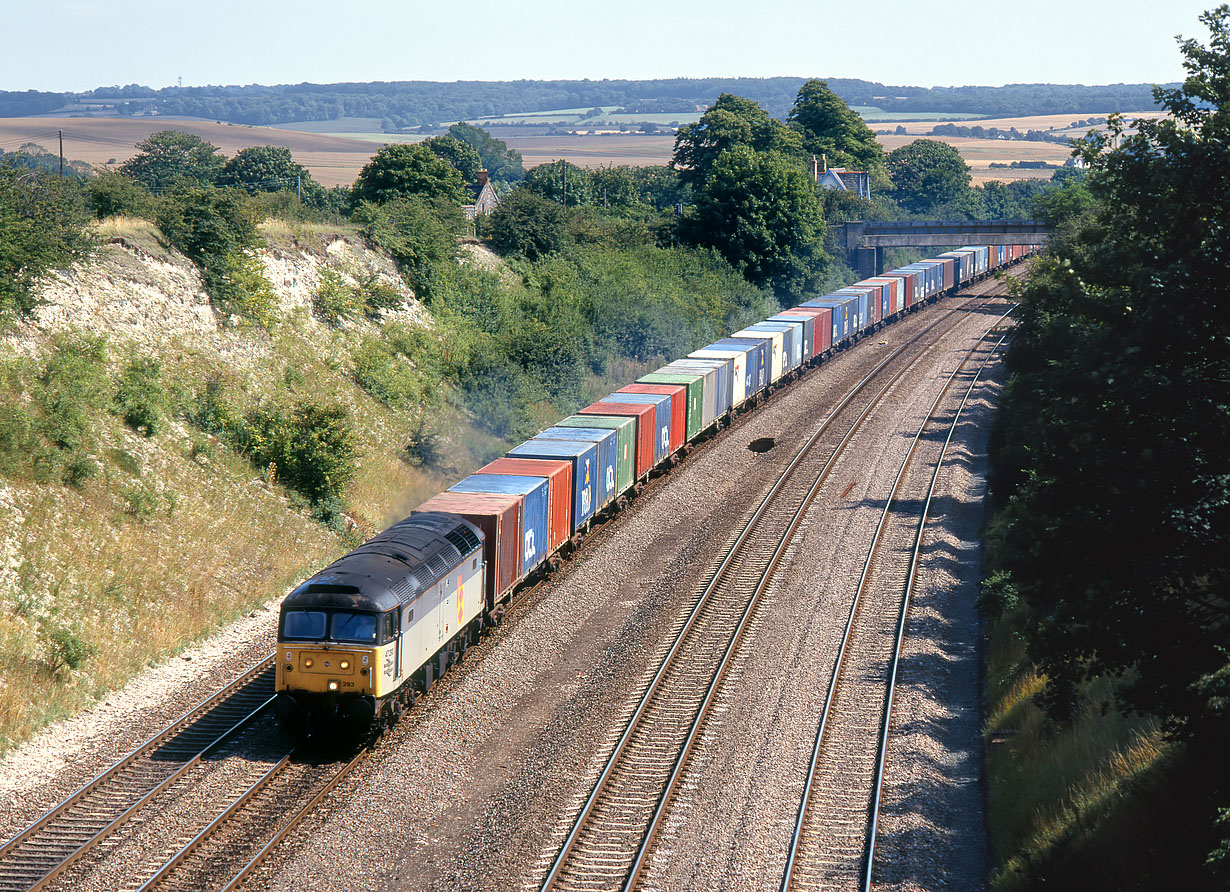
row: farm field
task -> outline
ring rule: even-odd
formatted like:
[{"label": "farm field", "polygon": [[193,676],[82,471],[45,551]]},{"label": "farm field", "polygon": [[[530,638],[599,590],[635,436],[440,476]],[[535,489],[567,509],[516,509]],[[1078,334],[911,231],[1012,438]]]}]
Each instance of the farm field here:
[{"label": "farm field", "polygon": [[334,135],[220,123],[195,119],[175,119],[163,117],[123,118],[66,118],[28,117],[24,118],[0,118],[0,145],[11,151],[24,142],[35,142],[51,152],[57,151],[57,130],[64,130],[64,152],[66,159],[81,160],[101,167],[113,162],[118,165],[136,153],[135,145],[156,131],[174,129],[190,132],[216,145],[229,157],[243,148],[260,145],[284,146],[291,150],[296,161],[306,167],[321,184],[327,187],[350,184],[378,147],[372,143]]},{"label": "farm field", "polygon": [[[1108,117],[1106,113],[1067,113],[1051,115],[1015,117],[984,119],[973,119],[962,116],[937,117],[932,120],[904,122],[900,124],[910,135],[920,135],[926,133],[939,124],[950,123],[962,126],[979,126],[987,129],[996,128],[1003,130],[1016,129],[1023,132],[1030,130],[1049,130],[1062,128],[1066,131],[1070,130],[1075,135],[1083,135],[1088,127],[1068,128],[1067,125],[1083,119]],[[1162,116],[1163,112],[1155,111],[1125,112],[1124,116],[1129,122],[1136,118],[1157,118]]]},{"label": "farm field", "polygon": [[672,156],[675,136],[668,134],[600,134],[583,136],[565,135],[544,136],[502,137],[510,147],[520,153],[527,168],[562,158],[581,167],[594,167],[610,165],[648,166],[668,164]]}]

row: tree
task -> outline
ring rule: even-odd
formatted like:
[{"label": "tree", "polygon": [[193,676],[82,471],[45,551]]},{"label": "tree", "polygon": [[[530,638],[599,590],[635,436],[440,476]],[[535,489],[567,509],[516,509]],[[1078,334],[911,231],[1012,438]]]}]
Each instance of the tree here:
[{"label": "tree", "polygon": [[354,211],[353,220],[363,226],[364,235],[374,244],[390,253],[420,301],[429,301],[434,297],[443,269],[448,265],[454,265],[457,254],[457,236],[465,222],[459,206],[441,199],[427,199],[420,195],[392,198],[383,204],[364,202]]},{"label": "tree", "polygon": [[697,187],[705,181],[720,154],[736,147],[745,147],[761,152],[773,152],[790,155],[802,152],[799,138],[752,100],[724,92],[696,123],[681,127],[677,132],[671,165],[686,185]]},{"label": "tree", "polygon": [[138,153],[124,162],[120,169],[152,191],[161,193],[182,179],[194,185],[211,185],[216,182],[225,162],[217,147],[193,134],[175,130],[163,130],[155,133],[137,145]]},{"label": "tree", "polygon": [[703,185],[696,189],[694,210],[687,223],[693,241],[715,248],[751,282],[796,296],[813,287],[828,261],[821,247],[825,232],[825,224],[813,183],[797,160],[772,153],[757,152],[745,145],[722,151],[713,162]]},{"label": "tree", "polygon": [[429,137],[420,144],[438,157],[454,166],[461,174],[466,183],[477,183],[479,171],[485,169],[479,153],[470,145],[448,135]]},{"label": "tree", "polygon": [[31,315],[38,304],[37,285],[54,270],[66,268],[90,253],[93,243],[86,229],[88,215],[79,188],[71,181],[48,172],[24,169],[6,163],[0,165],[0,326]]},{"label": "tree", "polygon": [[530,170],[521,184],[521,188],[528,189],[544,198],[563,204],[566,192],[567,206],[574,207],[591,204],[595,201],[592,178],[590,172],[567,161],[560,160],[538,165]]},{"label": "tree", "polygon": [[[1154,90],[1168,117],[1133,122],[1134,134],[1115,116],[1106,135],[1092,135],[1079,145],[1096,209],[1076,216],[1052,238],[1050,257],[1039,263],[1021,297],[1022,314],[1015,335],[996,491],[1009,497],[998,525],[994,556],[1032,611],[1027,643],[1060,707],[1087,677],[1119,676],[1118,696],[1127,707],[1161,716],[1199,767],[1209,812],[1192,829],[1207,837],[1216,807],[1230,816],[1230,784],[1224,768],[1224,742],[1230,738],[1230,476],[1225,445],[1230,441],[1230,298],[1225,269],[1230,250],[1230,6],[1222,5],[1200,17],[1213,34],[1209,49],[1191,40],[1180,43],[1188,78],[1175,90]],[[1225,840],[1211,860],[1227,870],[1230,842]],[[1167,864],[1167,876],[1191,871],[1193,866]]]},{"label": "tree", "polygon": [[893,183],[894,195],[899,205],[914,213],[930,213],[943,206],[959,203],[968,193],[971,179],[969,169],[955,148],[948,144],[934,140],[920,139],[892,151],[887,156],[887,168]]},{"label": "tree", "polygon": [[508,147],[507,143],[490,135],[486,130],[463,122],[452,125],[447,131],[447,135],[468,145],[479,154],[483,167],[487,170],[491,180],[506,183],[516,183],[523,179],[525,174],[521,155]]},{"label": "tree", "polygon": [[564,210],[559,204],[525,188],[517,188],[510,193],[491,216],[489,224],[489,238],[493,246],[503,254],[520,254],[532,261],[563,248],[566,242],[566,218]]},{"label": "tree", "polygon": [[218,179],[219,184],[241,187],[250,193],[304,190],[305,194],[323,190],[313,179],[308,171],[293,160],[291,150],[285,147],[267,145],[243,148],[224,164]]},{"label": "tree", "polygon": [[381,203],[395,199],[416,196],[424,198],[439,198],[461,205],[471,201],[461,173],[449,163],[436,156],[428,149],[420,145],[393,144],[381,148],[362,170],[352,188],[352,199],[356,204],[362,201]]},{"label": "tree", "polygon": [[791,129],[800,135],[803,152],[809,156],[826,156],[829,166],[839,166],[882,174],[884,167],[884,152],[874,133],[856,112],[829,88],[826,81],[813,79],[802,85],[787,119]]}]

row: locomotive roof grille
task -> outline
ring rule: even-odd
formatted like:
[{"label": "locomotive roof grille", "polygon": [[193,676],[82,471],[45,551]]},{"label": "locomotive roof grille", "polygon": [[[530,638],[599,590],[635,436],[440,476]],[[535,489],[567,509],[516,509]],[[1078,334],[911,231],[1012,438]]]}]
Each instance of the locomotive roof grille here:
[{"label": "locomotive roof grille", "polygon": [[480,541],[468,525],[460,524],[443,535],[456,547],[462,555],[466,555],[480,547]]}]

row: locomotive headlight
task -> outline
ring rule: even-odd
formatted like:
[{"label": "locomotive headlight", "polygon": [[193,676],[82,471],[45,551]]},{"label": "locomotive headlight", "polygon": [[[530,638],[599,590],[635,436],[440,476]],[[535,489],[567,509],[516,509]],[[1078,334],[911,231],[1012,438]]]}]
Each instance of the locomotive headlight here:
[{"label": "locomotive headlight", "polygon": [[348,660],[342,660],[339,664],[339,668],[343,670],[349,669],[351,664]]},{"label": "locomotive headlight", "polygon": [[335,680],[330,680],[327,685],[329,692],[336,692],[339,688],[339,682]]},{"label": "locomotive headlight", "polygon": [[314,661],[310,658],[305,658],[303,662],[305,668],[310,668],[314,665]]}]

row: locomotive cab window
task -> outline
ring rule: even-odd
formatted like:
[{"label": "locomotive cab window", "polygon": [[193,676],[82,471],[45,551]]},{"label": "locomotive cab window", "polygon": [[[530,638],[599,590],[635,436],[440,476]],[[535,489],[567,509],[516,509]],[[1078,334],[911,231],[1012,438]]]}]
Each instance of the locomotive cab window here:
[{"label": "locomotive cab window", "polygon": [[323,611],[289,610],[284,613],[282,621],[282,637],[287,639],[320,640],[325,637],[328,614]]},{"label": "locomotive cab window", "polygon": [[397,624],[398,612],[395,610],[381,616],[381,631],[379,643],[383,644],[392,642],[396,638],[397,632]]},{"label": "locomotive cab window", "polygon": [[332,613],[330,625],[330,639],[339,642],[366,644],[372,644],[376,643],[377,623],[377,616],[370,614],[336,611]]}]

